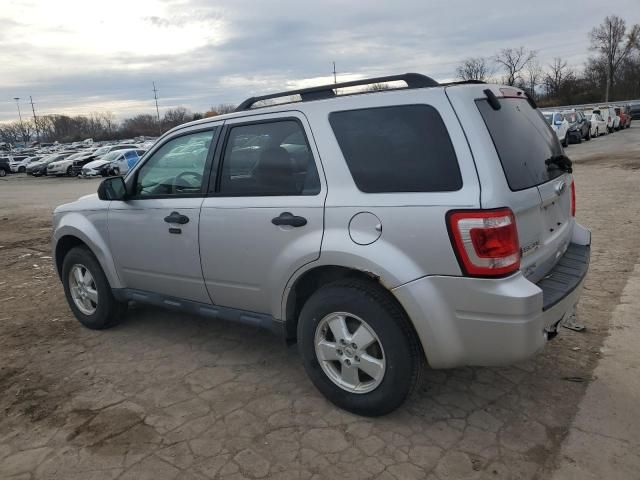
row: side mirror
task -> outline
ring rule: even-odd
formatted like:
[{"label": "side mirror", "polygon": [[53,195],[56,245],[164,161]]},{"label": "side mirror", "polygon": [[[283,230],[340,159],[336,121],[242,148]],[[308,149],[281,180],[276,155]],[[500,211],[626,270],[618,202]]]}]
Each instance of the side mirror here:
[{"label": "side mirror", "polygon": [[112,177],[106,179],[102,181],[98,188],[98,196],[100,200],[105,200],[109,201],[114,200],[124,200],[126,197],[126,186],[124,181],[122,177]]}]

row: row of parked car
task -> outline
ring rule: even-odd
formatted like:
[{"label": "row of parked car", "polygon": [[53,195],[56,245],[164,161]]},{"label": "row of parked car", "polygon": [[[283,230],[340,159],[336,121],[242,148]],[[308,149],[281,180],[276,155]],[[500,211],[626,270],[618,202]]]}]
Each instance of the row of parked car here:
[{"label": "row of parked car", "polygon": [[542,112],[545,118],[554,131],[564,147],[571,143],[580,143],[584,140],[589,140],[593,137],[604,135],[630,127],[633,118],[640,118],[640,105],[627,105],[623,106],[610,106],[563,110],[546,110]]},{"label": "row of parked car", "polygon": [[153,143],[152,141],[140,144],[123,142],[98,146],[83,146],[75,149],[65,148],[54,150],[50,148],[36,149],[11,155],[0,156],[0,176],[4,176],[9,173],[26,173],[37,177],[42,176],[78,176],[87,177],[124,175],[135,165]]}]

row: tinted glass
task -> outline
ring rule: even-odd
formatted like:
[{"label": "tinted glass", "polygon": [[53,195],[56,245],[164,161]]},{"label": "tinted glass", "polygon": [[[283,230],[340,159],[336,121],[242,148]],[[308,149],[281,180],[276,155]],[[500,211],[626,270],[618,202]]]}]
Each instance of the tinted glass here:
[{"label": "tinted glass", "polygon": [[320,183],[314,159],[301,124],[294,120],[279,121],[232,127],[229,133],[224,152],[219,191],[223,195],[243,196],[314,195],[320,192]]},{"label": "tinted glass", "polygon": [[515,191],[533,187],[546,182],[564,173],[553,164],[546,165],[545,160],[564,153],[556,135],[549,127],[543,116],[537,110],[533,109],[525,99],[500,99],[501,109],[496,111],[490,106],[487,100],[477,100],[476,103],[492,138],[510,188]]},{"label": "tinted glass", "polygon": [[139,197],[162,195],[174,195],[197,194],[201,193],[205,174],[205,166],[214,131],[200,132],[181,136],[168,141],[149,158],[139,170],[136,180],[136,193]]},{"label": "tinted glass", "polygon": [[454,149],[445,125],[436,109],[427,105],[408,105],[335,112],[330,114],[330,123],[355,183],[360,190],[367,193],[456,191],[462,187],[462,179]]}]

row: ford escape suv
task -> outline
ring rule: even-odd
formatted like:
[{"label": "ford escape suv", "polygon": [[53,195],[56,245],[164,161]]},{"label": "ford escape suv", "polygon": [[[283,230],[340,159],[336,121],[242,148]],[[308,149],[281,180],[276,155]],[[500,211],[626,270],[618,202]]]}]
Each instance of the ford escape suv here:
[{"label": "ford escape suv", "polygon": [[[553,131],[525,93],[517,88],[477,83],[440,84],[425,75],[404,74],[286,92],[247,99],[233,113],[184,124],[164,134],[125,178],[106,178],[95,193],[55,209],[53,244],[55,262],[71,309],[82,324],[95,330],[110,327],[121,319],[130,300],[268,328],[297,344],[306,372],[317,388],[336,405],[361,415],[383,415],[398,407],[416,385],[423,367],[440,368],[501,365],[524,360],[542,349],[578,301],[590,258],[590,232],[574,220],[576,204],[572,166]],[[387,81],[392,88],[374,92],[357,89]]]}]

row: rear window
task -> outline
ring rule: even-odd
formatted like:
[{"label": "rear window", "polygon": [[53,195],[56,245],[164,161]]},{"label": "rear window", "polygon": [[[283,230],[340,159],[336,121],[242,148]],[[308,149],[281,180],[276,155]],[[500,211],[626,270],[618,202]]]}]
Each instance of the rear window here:
[{"label": "rear window", "polygon": [[462,178],[453,146],[444,122],[435,108],[428,105],[406,105],[334,112],[329,115],[330,123],[355,183],[360,191],[367,193],[455,191],[462,187]]},{"label": "rear window", "polygon": [[475,100],[491,136],[503,168],[508,183],[511,190],[516,191],[534,187],[559,176],[564,173],[553,164],[549,165],[544,162],[554,156],[563,154],[561,146],[554,131],[548,126],[548,120],[538,111],[532,108],[526,99],[510,98],[500,98],[501,110],[494,110],[485,99]]}]

